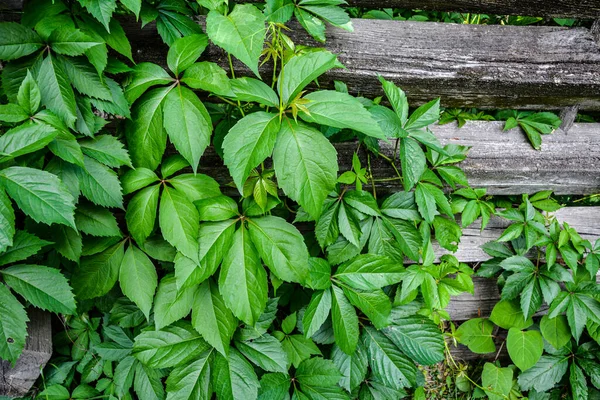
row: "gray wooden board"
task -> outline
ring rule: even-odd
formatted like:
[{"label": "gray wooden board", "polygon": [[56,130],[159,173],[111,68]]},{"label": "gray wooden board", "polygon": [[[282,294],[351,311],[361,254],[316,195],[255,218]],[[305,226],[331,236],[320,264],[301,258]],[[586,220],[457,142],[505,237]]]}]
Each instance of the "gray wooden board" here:
[{"label": "gray wooden board", "polygon": [[[377,75],[396,83],[406,91],[413,106],[441,96],[443,106],[459,107],[543,109],[557,109],[578,104],[582,110],[600,110],[600,49],[587,28],[575,28],[466,25],[435,23],[353,19],[355,32],[351,33],[334,27],[329,27],[326,48],[337,54],[347,68],[332,70],[319,79],[321,87],[331,87],[334,80],[340,80],[347,83],[352,93],[373,97],[383,94]],[[132,28],[127,21],[126,28],[133,47],[136,61],[149,61],[165,65],[166,46],[160,45],[152,24],[141,30],[137,24]],[[319,46],[324,46],[315,42],[295,23],[290,23],[292,30],[288,32],[296,43]],[[220,49],[210,46],[203,58],[213,61],[228,69],[227,57]],[[235,60],[234,67],[238,75],[250,75],[249,69]],[[270,62],[260,72],[265,77],[270,76]]]},{"label": "gray wooden board", "polygon": [[23,352],[12,369],[9,362],[0,360],[0,396],[19,397],[24,396],[31,388],[40,375],[41,370],[50,359],[52,352],[52,338],[50,314],[34,308],[29,308],[28,315],[30,320],[28,323],[28,336],[26,342],[25,348]]},{"label": "gray wooden board", "polygon": [[[552,190],[558,194],[587,194],[600,192],[600,124],[574,124],[568,134],[558,130],[552,134],[543,136],[542,150],[535,150],[530,146],[524,133],[519,129],[503,132],[504,122],[471,121],[462,128],[458,128],[455,123],[433,127],[433,131],[443,144],[451,143],[472,147],[466,160],[459,164],[464,170],[472,186],[488,188],[488,194],[510,194],[533,193],[543,190]],[[229,173],[212,147],[209,147],[200,161],[200,171],[213,177],[224,186],[232,182]],[[357,148],[357,142],[334,143],[337,150],[340,173],[351,169],[352,154]],[[377,179],[389,179],[397,176],[389,163],[380,157],[371,156],[372,174]],[[403,190],[399,181],[389,181],[376,183],[377,194],[382,194]],[[380,143],[382,153],[390,157],[394,155],[394,143]],[[230,195],[238,194],[235,189],[225,187],[224,192]],[[367,165],[365,151],[359,151],[363,165]]]}]

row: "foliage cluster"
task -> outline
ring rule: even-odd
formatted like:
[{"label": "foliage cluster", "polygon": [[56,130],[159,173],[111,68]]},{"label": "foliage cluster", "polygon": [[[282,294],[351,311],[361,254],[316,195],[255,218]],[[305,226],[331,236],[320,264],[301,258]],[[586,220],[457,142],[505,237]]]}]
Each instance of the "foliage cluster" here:
[{"label": "foliage cluster", "polygon": [[[66,328],[55,338],[56,356],[44,373],[38,399],[212,399],[351,399],[426,398],[425,378],[420,367],[451,359],[449,347],[454,340],[479,353],[495,352],[495,325],[508,331],[506,345],[514,367],[485,364],[480,383],[466,376],[479,395],[495,399],[518,398],[528,391],[531,399],[550,399],[567,383],[574,399],[588,398],[588,382],[600,387],[600,365],[596,359],[600,328],[599,291],[594,279],[600,264],[600,242],[594,245],[540,212],[559,208],[546,191],[517,204],[488,197],[484,189],[472,189],[458,163],[467,157],[468,147],[441,144],[428,127],[440,120],[439,99],[411,111],[405,93],[391,82],[381,79],[383,97],[372,100],[350,95],[341,81],[331,90],[315,90],[310,84],[330,69],[344,67],[330,51],[294,45],[284,25],[294,17],[315,40],[325,41],[325,22],[351,31],[351,21],[338,0],[269,1],[263,6],[212,0],[159,0],[29,0],[20,22],[0,22],[0,51],[2,87],[0,157],[0,358],[15,362],[25,346],[28,305],[58,314]],[[449,254],[437,258],[434,248],[456,252],[464,228],[481,219],[482,230],[494,214],[513,222],[499,239],[484,248],[492,258],[476,274],[498,278],[503,295],[490,319],[474,319],[455,327],[445,309],[452,296],[473,291],[473,269]],[[152,22],[169,48],[164,65],[133,61],[132,48],[122,24],[123,18]],[[506,127],[521,126],[535,145],[560,122],[552,115],[515,113]],[[378,196],[369,160],[377,156],[388,159],[403,189],[387,197]],[[211,143],[231,175],[223,184],[197,171]],[[339,171],[337,151],[330,141],[354,140],[357,144],[350,171]],[[229,73],[214,61],[198,61],[211,43],[227,53]],[[397,150],[392,159],[379,152],[379,141],[395,141]],[[243,63],[254,76],[236,76],[231,57]],[[271,80],[261,78],[260,60],[274,68]],[[544,303],[551,305],[548,316],[532,319]],[[192,18],[206,13],[204,32]]]}]

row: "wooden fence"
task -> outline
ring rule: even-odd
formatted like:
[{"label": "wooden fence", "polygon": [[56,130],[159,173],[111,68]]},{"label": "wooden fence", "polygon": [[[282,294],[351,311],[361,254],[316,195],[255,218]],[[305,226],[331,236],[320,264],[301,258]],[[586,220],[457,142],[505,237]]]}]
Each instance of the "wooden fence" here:
[{"label": "wooden fence", "polygon": [[[413,106],[440,96],[444,106],[491,108],[539,109],[544,110],[571,107],[564,129],[545,137],[541,151],[532,150],[523,133],[516,130],[503,133],[501,122],[470,122],[461,130],[453,124],[435,127],[434,132],[442,142],[472,146],[469,157],[461,164],[474,187],[487,187],[490,194],[515,194],[549,190],[562,194],[586,194],[600,192],[600,124],[571,124],[577,109],[600,110],[600,22],[591,29],[579,28],[460,25],[448,24],[354,19],[354,34],[329,27],[326,47],[338,55],[347,68],[332,71],[319,81],[322,86],[331,86],[335,79],[348,83],[351,92],[373,97],[383,94],[376,76],[381,75],[405,89]],[[396,7],[552,17],[600,18],[600,3],[595,0],[452,0],[349,0],[350,5],[373,8]],[[50,356],[50,322],[47,314],[31,310],[30,334],[24,354],[13,370],[5,363],[0,363],[0,394],[20,395],[29,388]],[[453,320],[459,321],[478,316],[488,316],[500,296],[494,281],[476,278],[474,295],[463,295],[453,298],[448,309]],[[133,47],[136,61],[149,61],[165,65],[167,48],[161,42],[152,23],[143,29],[133,21],[122,21]],[[507,223],[494,217],[485,231],[480,231],[476,226],[466,229],[456,255],[460,261],[477,263],[488,259],[479,246],[498,237]],[[570,207],[557,212],[557,218],[577,229],[584,238],[594,239],[600,236],[600,207]],[[210,148],[203,158],[201,170],[223,183],[229,183],[229,175],[217,155]],[[335,144],[340,156],[340,170],[348,170],[355,143]],[[379,158],[371,164],[377,179],[395,176],[388,164]],[[317,45],[301,28],[292,24],[291,36],[297,43]],[[228,67],[224,53],[212,46],[204,57]],[[22,8],[22,0],[4,0],[3,8],[13,10]],[[468,360],[474,355],[460,347],[455,350],[456,357]],[[400,186],[390,182],[380,185],[379,191],[393,191]],[[241,63],[234,63],[237,72],[240,76],[249,72]],[[382,153],[392,154],[393,148],[382,142]],[[15,19],[15,14],[2,15],[0,6],[0,20]]]}]

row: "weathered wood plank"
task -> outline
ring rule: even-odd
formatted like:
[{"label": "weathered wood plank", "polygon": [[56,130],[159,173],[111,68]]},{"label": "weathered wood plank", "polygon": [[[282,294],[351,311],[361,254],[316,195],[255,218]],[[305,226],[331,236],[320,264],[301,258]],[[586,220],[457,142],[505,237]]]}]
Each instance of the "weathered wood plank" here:
[{"label": "weathered wood plank", "polygon": [[[443,144],[451,143],[472,147],[466,160],[459,164],[464,170],[472,186],[488,188],[488,194],[511,194],[532,193],[543,190],[552,190],[558,194],[587,194],[600,192],[600,124],[574,124],[568,134],[558,130],[552,134],[544,136],[541,150],[535,150],[530,146],[524,133],[516,129],[503,133],[504,122],[471,121],[461,129],[454,124],[434,126],[433,131]],[[223,185],[230,183],[231,179],[227,170],[211,146],[203,156],[200,163],[200,171],[213,177]],[[357,144],[353,142],[335,143],[341,172],[351,169],[352,154],[357,148]],[[371,157],[372,172],[375,179],[389,179],[397,176],[389,163],[382,158]],[[402,190],[401,182],[397,181],[376,182],[378,194]],[[395,145],[381,142],[381,152],[389,157],[393,157]],[[359,151],[363,165],[367,165],[365,151]],[[226,194],[236,194],[237,190],[224,188]]]},{"label": "weathered wood plank", "polygon": [[28,324],[28,335],[24,351],[12,369],[9,362],[0,360],[0,396],[16,397],[22,397],[29,391],[39,376],[42,369],[50,359],[52,352],[52,338],[50,314],[35,308],[29,308],[28,315],[30,320]]},{"label": "weathered wood plank", "polygon": [[[354,19],[354,33],[330,27],[325,47],[338,55],[347,68],[330,71],[319,80],[321,87],[330,87],[335,79],[347,82],[351,92],[370,97],[381,95],[382,91],[377,76],[381,75],[397,84],[405,90],[414,106],[441,96],[443,106],[455,107],[546,109],[557,109],[578,104],[582,110],[600,110],[600,48],[595,42],[590,30],[583,28],[574,28],[467,25]],[[166,48],[159,43],[153,27],[149,26],[142,30],[136,25],[135,29],[128,26],[126,30],[132,42],[136,61],[150,61],[164,65]],[[296,43],[319,46],[296,24],[292,24],[290,34]],[[204,56],[228,69],[227,59],[222,51],[211,46]],[[235,61],[234,66],[238,74],[249,74],[248,68]],[[269,76],[268,64],[262,71],[263,76]]]}]

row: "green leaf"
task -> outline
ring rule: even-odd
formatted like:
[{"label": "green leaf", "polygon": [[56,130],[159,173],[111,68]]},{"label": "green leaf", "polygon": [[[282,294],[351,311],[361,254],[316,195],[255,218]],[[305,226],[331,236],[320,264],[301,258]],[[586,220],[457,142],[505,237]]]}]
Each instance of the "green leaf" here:
[{"label": "green leaf", "polygon": [[289,120],[284,121],[275,146],[273,157],[273,161],[279,185],[288,196],[299,203],[313,218],[317,219],[321,213],[323,202],[334,187],[337,177],[338,168],[336,150],[326,138],[318,131],[306,125]]},{"label": "green leaf", "polygon": [[31,54],[43,47],[43,42],[37,33],[18,23],[14,22],[4,22],[0,24],[0,60],[8,61],[20,58]]},{"label": "green leaf", "polygon": [[289,377],[281,373],[265,373],[260,380],[260,386],[258,394],[258,400],[274,400],[276,399],[289,400],[289,389],[291,385],[291,382]]},{"label": "green leaf", "polygon": [[330,313],[332,301],[331,291],[328,289],[326,290],[320,291],[313,293],[311,300],[307,307],[303,317],[302,322],[304,329],[304,333],[307,338],[312,337],[321,327]]},{"label": "green leaf", "polygon": [[220,293],[217,285],[211,280],[206,280],[197,290],[195,297],[192,314],[192,323],[194,327],[203,337],[206,341],[218,351],[226,357],[228,353],[231,339],[237,327],[237,320],[226,306]]},{"label": "green leaf", "polygon": [[238,205],[235,200],[227,196],[222,195],[214,197],[195,201],[195,205],[198,210],[201,221],[223,221],[235,217],[238,213]]},{"label": "green leaf", "polygon": [[136,17],[136,21],[139,17],[140,13],[142,4],[142,0],[119,0],[121,4],[134,13]]},{"label": "green leaf", "polygon": [[519,306],[516,302],[507,300],[502,300],[494,306],[490,318],[493,323],[504,329],[509,329],[513,328],[518,329],[525,329],[532,325],[533,321],[531,317],[525,318],[524,315]]},{"label": "green leaf", "polygon": [[50,110],[56,113],[65,122],[68,127],[73,128],[77,118],[75,96],[67,75],[62,69],[59,64],[55,62],[52,55],[48,55],[42,62],[37,77],[37,81],[39,85],[41,94],[41,102]]},{"label": "green leaf", "polygon": [[425,127],[434,123],[438,121],[440,113],[440,99],[436,99],[431,101],[428,103],[421,106],[416,110],[412,113],[410,117],[404,126],[406,130],[414,130]]},{"label": "green leaf", "polygon": [[360,309],[364,313],[377,329],[380,329],[390,324],[390,317],[392,305],[388,296],[380,289],[367,291],[344,287],[344,293],[351,304]]},{"label": "green leaf", "polygon": [[235,232],[236,224],[234,220],[221,221],[223,222],[207,223],[201,224],[199,234],[199,248],[200,270],[201,278],[206,278],[215,272],[223,259],[225,253],[222,249],[230,249]]},{"label": "green leaf", "polygon": [[207,400],[211,399],[212,393],[212,388],[210,384],[211,362],[212,349],[200,354],[197,359],[187,364],[183,364],[179,367],[174,369],[169,375],[166,382],[167,399],[172,400],[186,400],[190,399]]},{"label": "green leaf", "polygon": [[139,249],[131,244],[125,253],[120,269],[119,281],[122,292],[132,301],[134,302],[149,320],[150,313],[154,296],[158,283],[158,279],[155,267],[151,260]]},{"label": "green leaf", "polygon": [[128,230],[140,247],[151,234],[154,228],[155,223],[160,189],[160,185],[155,185],[144,189],[132,197],[127,207],[125,218],[127,223]]},{"label": "green leaf", "polygon": [[173,78],[161,67],[155,64],[147,62],[142,62],[135,66],[131,74],[131,81],[125,88],[124,96],[131,105],[151,87],[157,85],[166,85],[173,82]]},{"label": "green leaf", "polygon": [[212,132],[212,125],[206,109],[202,103],[192,91],[178,84],[166,97],[163,104],[163,111],[164,115],[163,119],[164,127],[168,134],[171,141],[180,154],[188,161],[195,173],[200,159],[206,148],[210,143],[210,136]]},{"label": "green leaf", "polygon": [[77,297],[81,299],[90,299],[102,296],[110,291],[118,279],[119,271],[124,255],[124,248],[125,242],[121,241],[102,252],[89,257],[82,258],[79,268],[76,269],[71,279],[71,284]]},{"label": "green leaf", "polygon": [[58,132],[52,127],[48,125],[31,122],[20,125],[5,132],[0,138],[0,161],[6,161],[9,159],[37,151],[45,147],[57,136]]},{"label": "green leaf", "polygon": [[248,228],[250,236],[255,247],[264,262],[276,276],[285,281],[297,282],[302,283],[307,279],[309,267],[308,262],[309,255],[301,233],[292,225],[288,223],[283,219],[275,216],[267,216],[250,220]]},{"label": "green leaf", "polygon": [[544,338],[556,349],[561,349],[571,341],[571,334],[566,316],[560,315],[554,318],[550,318],[548,315],[544,315],[540,322],[540,330]]},{"label": "green leaf", "polygon": [[160,400],[165,398],[165,390],[162,383],[160,373],[153,369],[149,368],[139,362],[136,366],[134,385],[134,390],[138,397],[150,400]]},{"label": "green leaf", "polygon": [[251,4],[236,4],[232,12],[224,16],[215,11],[210,11],[206,20],[206,32],[211,40],[217,45],[233,55],[246,65],[259,77],[258,64],[263,48],[266,32],[264,14]]},{"label": "green leaf", "polygon": [[230,130],[223,142],[223,148],[224,160],[239,191],[242,193],[244,184],[252,171],[256,167],[271,155],[275,146],[277,135],[280,129],[279,116],[275,114],[260,111],[252,113],[238,121]]},{"label": "green leaf", "polygon": [[246,228],[242,226],[235,232],[232,245],[224,256],[219,279],[219,288],[225,303],[235,316],[247,324],[254,325],[264,310],[267,300],[267,279],[265,271],[248,233]]},{"label": "green leaf", "polygon": [[186,321],[178,321],[172,325],[168,326],[161,330],[152,331],[148,330],[141,332],[135,339],[132,354],[141,362],[145,365],[151,368],[169,368],[187,364],[191,361],[210,348],[210,347],[192,327],[190,323]]},{"label": "green leaf", "polygon": [[121,184],[116,173],[104,165],[89,157],[84,156],[84,163],[85,169],[81,168],[77,168],[77,176],[79,180],[81,193],[95,204],[107,207],[123,208],[123,200]]},{"label": "green leaf", "polygon": [[212,178],[206,175],[200,174],[181,174],[168,180],[179,192],[185,194],[191,202],[218,196],[222,194],[219,188],[219,184]]},{"label": "green leaf", "polygon": [[300,335],[287,335],[282,342],[282,345],[288,356],[289,362],[297,368],[301,362],[307,359],[312,355],[321,355],[321,352],[312,340]]},{"label": "green leaf", "polygon": [[444,339],[437,325],[426,317],[420,316],[413,316],[394,320],[394,324],[386,328],[382,331],[396,346],[417,363],[423,365],[432,365],[444,360]]},{"label": "green leaf", "polygon": [[92,138],[79,141],[80,145],[84,154],[110,167],[117,168],[126,165],[133,169],[128,152],[123,145],[116,137],[109,135],[99,135]]},{"label": "green leaf", "polygon": [[332,350],[331,359],[342,375],[342,377],[338,384],[347,391],[351,392],[362,384],[366,377],[368,365],[367,351],[362,342],[360,342],[356,350],[352,355],[348,355],[344,352],[336,345],[334,345]]},{"label": "green leaf", "polygon": [[0,121],[4,122],[15,123],[21,122],[26,120],[29,118],[29,114],[20,105],[16,104],[8,103],[10,104],[0,105]]},{"label": "green leaf", "polygon": [[368,254],[363,254],[339,266],[337,271],[334,277],[346,284],[357,289],[368,290],[373,290],[377,289],[400,282],[404,268],[399,264],[384,256]]},{"label": "green leaf", "polygon": [[338,224],[340,232],[344,238],[353,245],[358,248],[360,245],[361,233],[360,224],[358,220],[352,212],[346,210],[346,206],[343,202],[339,204],[338,215]]},{"label": "green leaf", "polygon": [[341,349],[348,354],[352,354],[355,350],[358,343],[359,333],[358,319],[354,308],[350,303],[344,294],[343,290],[334,285],[332,288],[332,317],[334,334],[336,339],[336,342]]},{"label": "green leaf", "polygon": [[171,90],[171,88],[159,88],[154,89],[147,93],[138,101],[134,105],[131,112],[132,116],[131,120],[127,121],[125,130],[128,147],[134,167],[143,167],[154,171],[160,163],[166,148],[167,135],[163,128],[163,114],[161,105],[164,99]]},{"label": "green leaf", "polygon": [[397,241],[398,246],[407,257],[415,261],[419,261],[419,250],[422,244],[422,239],[420,234],[413,224],[405,221],[385,217],[382,218],[384,225],[393,235]]},{"label": "green leaf", "polygon": [[479,354],[484,354],[494,352],[496,349],[492,334],[494,326],[488,319],[482,318],[476,318],[464,322],[456,331],[456,336],[459,342],[467,346],[473,352]]},{"label": "green leaf", "polygon": [[348,94],[335,91],[318,91],[305,95],[304,99],[309,101],[305,106],[309,113],[301,112],[299,116],[307,122],[320,124],[342,129],[352,129],[360,132],[366,135],[380,139],[385,139],[385,135],[379,126],[359,100],[353,97]]},{"label": "green leaf", "polygon": [[197,60],[208,45],[208,37],[203,34],[194,34],[177,39],[171,44],[167,56],[167,64],[170,70],[177,76],[193,64]]},{"label": "green leaf", "polygon": [[[13,208],[10,199],[2,187],[0,187],[0,252],[4,252],[8,247],[14,245],[13,238],[15,234],[15,217]],[[2,258],[4,258],[3,254]]]},{"label": "green leaf", "polygon": [[538,392],[544,392],[551,389],[562,379],[568,368],[570,357],[560,356],[549,355],[541,357],[536,365],[520,374],[519,373],[518,382],[521,389],[526,391],[529,390],[534,389]]},{"label": "green leaf", "polygon": [[237,349],[252,362],[265,371],[282,373],[287,374],[288,370],[287,366],[288,362],[287,355],[283,349],[281,342],[271,335],[266,334],[252,341],[236,342]]},{"label": "green leaf", "polygon": [[295,377],[301,385],[323,387],[335,386],[340,380],[342,376],[336,365],[331,360],[327,360],[319,357],[315,357],[302,362],[297,369]]},{"label": "green leaf", "polygon": [[381,75],[379,79],[386,95],[401,123],[403,125],[407,122],[408,116],[409,107],[406,95],[403,90],[396,86],[393,82],[385,80]]},{"label": "green leaf", "polygon": [[39,87],[33,76],[28,69],[26,77],[21,84],[18,91],[17,98],[18,103],[29,115],[33,115],[39,108],[41,101],[41,96]]},{"label": "green leaf", "polygon": [[113,12],[114,12],[117,6],[116,4],[116,0],[78,0],[80,4],[86,8],[90,14],[92,14],[96,20],[103,24],[107,31],[110,32],[110,28],[109,26]]},{"label": "green leaf", "polygon": [[5,283],[36,307],[52,312],[66,314],[75,314],[76,310],[76,304],[70,287],[65,277],[56,269],[38,265],[30,265],[20,264],[1,270],[0,273],[4,278]]},{"label": "green leaf", "polygon": [[371,327],[364,327],[363,339],[368,351],[369,362],[373,376],[385,385],[391,388],[400,389],[413,386],[416,382],[416,376],[417,370],[415,364],[405,355],[400,350],[397,346],[382,333]]},{"label": "green leaf", "polygon": [[159,330],[170,324],[183,318],[189,314],[192,308],[194,299],[195,288],[187,288],[180,291],[177,288],[175,277],[171,275],[167,275],[160,281],[154,302],[154,317],[156,329]]},{"label": "green leaf", "polygon": [[491,363],[486,362],[482,374],[482,385],[486,390],[485,392],[490,400],[503,400],[507,398],[512,390],[513,382],[513,371],[509,368],[501,368]]},{"label": "green leaf", "polygon": [[27,323],[29,320],[26,312],[22,304],[13,296],[8,288],[4,284],[0,283],[0,358],[9,361],[14,365],[24,348],[27,334]]},{"label": "green leaf", "polygon": [[278,80],[278,89],[283,105],[287,106],[306,85],[337,65],[337,56],[328,51],[323,50],[319,50],[296,55],[289,59],[280,73]]},{"label": "green leaf", "polygon": [[215,391],[219,399],[253,399],[257,398],[259,385],[259,381],[253,368],[237,350],[232,348],[227,358],[217,353],[212,366],[214,368],[212,372],[212,383]]},{"label": "green leaf", "polygon": [[279,108],[279,98],[273,89],[263,82],[253,78],[245,77],[230,80],[231,90],[235,98],[238,100],[246,102],[256,102],[271,107]]},{"label": "green leaf", "polygon": [[215,63],[204,61],[193,64],[184,71],[183,78],[179,81],[194,89],[199,89],[220,95],[229,96],[233,95],[230,81],[225,70]]},{"label": "green leaf", "polygon": [[83,57],[69,57],[57,56],[57,61],[73,86],[78,92],[87,96],[96,98],[107,101],[112,101],[112,95],[107,85],[94,67],[90,64],[88,60]]},{"label": "green leaf", "polygon": [[[409,138],[405,138],[400,141],[400,156],[404,188],[407,191],[411,190],[417,182],[418,182],[425,171],[426,167],[426,160],[425,155],[419,143]],[[416,203],[419,203],[418,198]],[[424,215],[431,215],[428,213]],[[421,213],[423,215],[422,210]]]},{"label": "green leaf", "polygon": [[187,257],[198,263],[198,245],[199,215],[197,210],[187,197],[176,190],[165,187],[161,196],[159,216],[159,222],[162,234],[167,241]]},{"label": "green leaf", "polygon": [[27,231],[19,230],[14,236],[12,244],[0,255],[0,265],[4,265],[18,261],[24,260],[31,256],[37,254],[43,247],[53,243],[42,239],[41,239],[36,236],[29,233]]},{"label": "green leaf", "polygon": [[572,392],[573,398],[576,399],[588,399],[588,386],[586,378],[582,369],[574,363],[570,365],[570,373],[569,380]]},{"label": "green leaf", "polygon": [[76,229],[74,218],[74,200],[65,185],[53,174],[33,168],[13,166],[0,171],[0,182],[8,194],[17,204],[21,210],[35,221],[44,223],[49,225],[53,223],[63,224]]},{"label": "green leaf", "polygon": [[507,339],[507,349],[512,361],[521,371],[525,371],[534,366],[540,358],[543,352],[543,340],[541,334],[537,331],[522,331],[512,327],[509,331]]},{"label": "green leaf", "polygon": [[326,27],[324,22],[317,17],[299,7],[294,7],[294,14],[296,18],[301,25],[315,40],[319,42],[324,43],[326,39],[325,34]]},{"label": "green leaf", "polygon": [[48,39],[51,48],[55,53],[71,56],[77,56],[82,55],[87,51],[96,46],[104,44],[100,41],[98,41],[78,29],[74,29],[70,27],[63,26],[53,31]]}]

